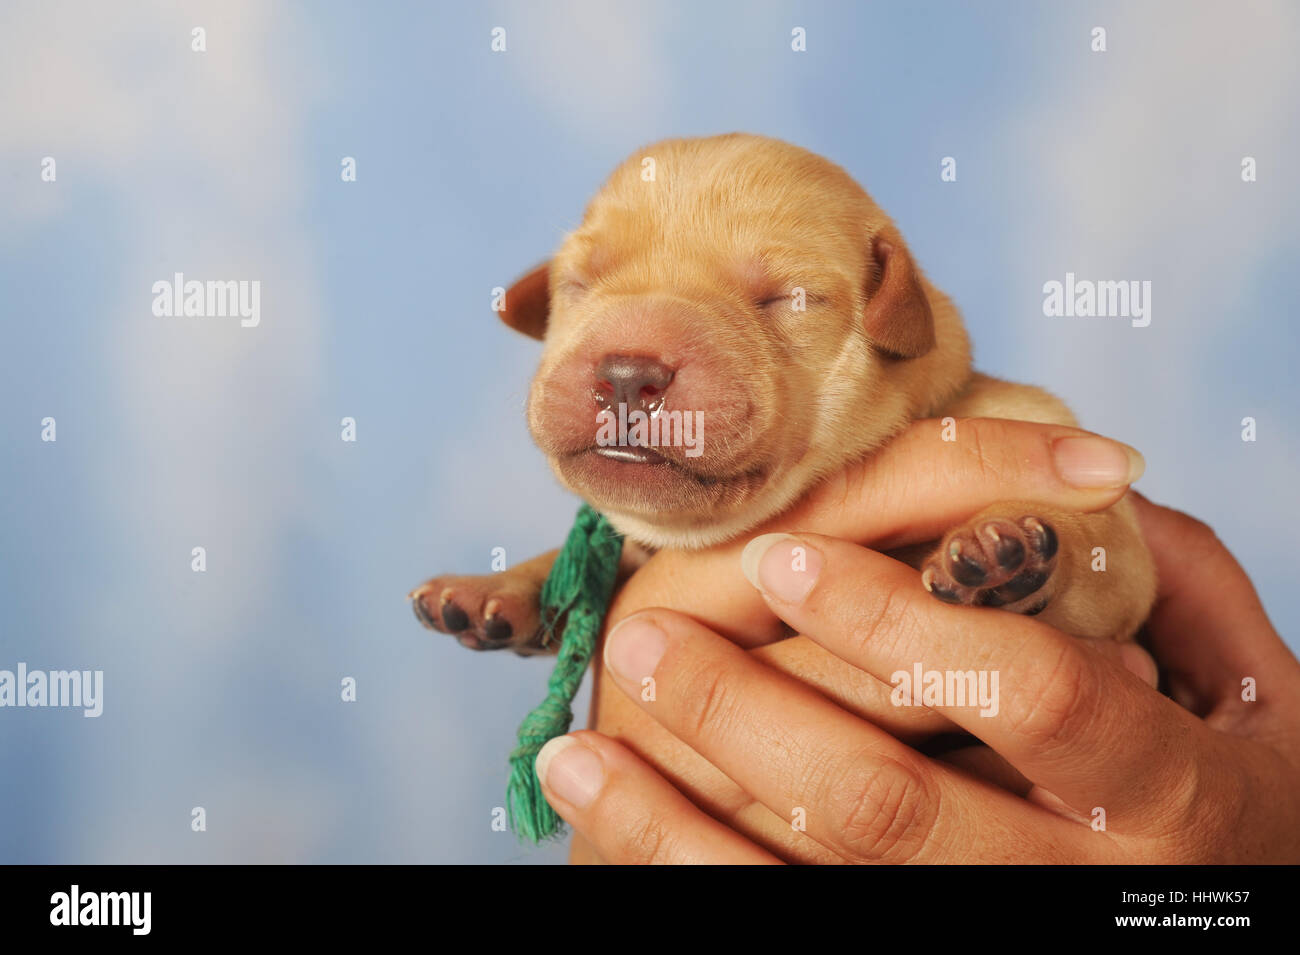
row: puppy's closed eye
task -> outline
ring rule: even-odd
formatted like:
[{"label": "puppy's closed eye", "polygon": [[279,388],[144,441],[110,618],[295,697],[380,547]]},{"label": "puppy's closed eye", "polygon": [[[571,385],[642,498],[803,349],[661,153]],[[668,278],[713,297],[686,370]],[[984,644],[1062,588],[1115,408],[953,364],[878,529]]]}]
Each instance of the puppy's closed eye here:
[{"label": "puppy's closed eye", "polygon": [[797,310],[801,311],[830,304],[831,299],[816,292],[810,291],[800,286],[795,286],[784,291],[767,293],[759,296],[755,301],[755,306],[762,311],[769,312],[783,308],[793,308],[800,306]]}]

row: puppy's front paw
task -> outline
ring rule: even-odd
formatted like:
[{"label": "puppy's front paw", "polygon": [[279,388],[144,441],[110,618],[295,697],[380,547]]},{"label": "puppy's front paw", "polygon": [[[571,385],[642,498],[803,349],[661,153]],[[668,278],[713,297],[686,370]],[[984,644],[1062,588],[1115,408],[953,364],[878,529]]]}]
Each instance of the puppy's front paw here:
[{"label": "puppy's front paw", "polygon": [[426,628],[455,636],[463,646],[476,650],[512,649],[524,655],[548,651],[538,640],[540,625],[539,599],[541,592],[532,578],[518,579],[509,570],[498,574],[475,576],[447,576],[432,579],[409,594],[415,615]]},{"label": "puppy's front paw", "polygon": [[1000,518],[980,520],[949,532],[922,569],[922,582],[927,590],[942,601],[957,604],[999,607],[1025,614],[1037,614],[1046,607],[1051,593],[1050,583],[1059,547],[1057,534],[1051,525],[1032,516],[1024,516],[1014,520]]}]

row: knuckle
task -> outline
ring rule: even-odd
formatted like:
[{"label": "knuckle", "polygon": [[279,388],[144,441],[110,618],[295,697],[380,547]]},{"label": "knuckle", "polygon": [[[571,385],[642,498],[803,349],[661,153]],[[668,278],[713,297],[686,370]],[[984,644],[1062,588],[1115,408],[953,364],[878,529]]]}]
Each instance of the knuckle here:
[{"label": "knuckle", "polygon": [[1247,830],[1249,823],[1243,816],[1260,803],[1250,775],[1223,770],[1234,762],[1230,759],[1213,760],[1215,771],[1207,773],[1202,760],[1189,758],[1175,778],[1162,787],[1158,813],[1149,823],[1148,833],[1160,839],[1178,863],[1203,864],[1222,860],[1219,854],[1223,843],[1233,841],[1234,834]]},{"label": "knuckle", "polygon": [[959,427],[971,438],[966,446],[970,458],[969,465],[974,467],[981,482],[1001,484],[1007,482],[1010,477],[1009,465],[1013,459],[997,453],[999,448],[1006,442],[1007,428],[1005,424],[995,419],[970,418],[961,420]]},{"label": "knuckle", "polygon": [[[1223,810],[1217,806],[1207,810],[1200,773],[1191,767],[1187,773],[1170,787],[1165,805],[1160,808],[1155,834],[1166,840],[1181,857],[1180,861],[1191,863],[1212,861],[1201,853],[1216,841],[1209,837],[1221,827],[1215,817]],[[1188,833],[1195,833],[1199,838],[1187,839]]]},{"label": "knuckle", "polygon": [[901,645],[914,628],[915,596],[906,589],[905,585],[897,584],[888,586],[872,597],[873,605],[856,621],[850,631],[855,635],[856,649],[865,650],[869,645],[878,651],[887,649],[890,645]]},{"label": "knuckle", "polygon": [[730,688],[729,681],[730,672],[726,667],[713,666],[699,668],[692,673],[686,682],[685,691],[680,697],[682,725],[693,739],[717,733],[731,724],[735,706],[735,697]]},{"label": "knuckle", "polygon": [[862,860],[904,862],[914,859],[932,829],[938,814],[937,800],[931,788],[917,772],[896,760],[889,759],[882,762],[853,784],[839,788],[845,795],[839,799],[835,822],[845,848],[853,855]]},{"label": "knuckle", "polygon": [[991,467],[991,463],[986,450],[981,426],[977,423],[967,421],[967,430],[971,439],[969,447],[969,453],[977,469],[981,482],[996,477],[996,473]]},{"label": "knuckle", "polygon": [[627,829],[622,844],[622,854],[624,861],[642,864],[670,864],[675,856],[675,841],[664,819],[657,815],[647,814]]},{"label": "knuckle", "polygon": [[1016,694],[1006,712],[1009,730],[1025,744],[1044,756],[1078,738],[1098,711],[1099,693],[1098,671],[1086,657],[1069,644],[1063,644],[1056,660],[1033,694]]},{"label": "knuckle", "polygon": [[1187,513],[1171,508],[1166,508],[1172,517],[1171,521],[1178,547],[1183,553],[1184,559],[1200,560],[1222,552],[1225,548],[1214,529],[1203,521]]}]

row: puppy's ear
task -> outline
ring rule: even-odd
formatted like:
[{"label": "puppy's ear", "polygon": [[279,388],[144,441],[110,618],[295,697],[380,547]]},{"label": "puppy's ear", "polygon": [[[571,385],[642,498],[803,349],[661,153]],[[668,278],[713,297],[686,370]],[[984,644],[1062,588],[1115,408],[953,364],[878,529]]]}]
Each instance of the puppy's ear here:
[{"label": "puppy's ear", "polygon": [[872,344],[890,355],[901,358],[916,358],[929,352],[935,346],[935,336],[933,315],[915,266],[900,236],[890,229],[876,236],[872,244],[872,254],[875,265],[875,288],[870,294],[864,317],[864,329]]},{"label": "puppy's ear", "polygon": [[506,292],[503,309],[499,314],[504,323],[515,330],[540,340],[544,337],[548,321],[549,307],[549,277],[550,263],[547,262],[535,268],[517,280]]}]

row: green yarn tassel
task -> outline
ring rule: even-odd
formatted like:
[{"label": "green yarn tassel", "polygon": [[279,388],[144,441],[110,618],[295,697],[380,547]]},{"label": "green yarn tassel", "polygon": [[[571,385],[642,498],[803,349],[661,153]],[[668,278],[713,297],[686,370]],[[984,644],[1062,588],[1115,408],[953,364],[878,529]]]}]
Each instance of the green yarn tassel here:
[{"label": "green yarn tassel", "polygon": [[556,665],[549,680],[547,698],[524,719],[518,731],[518,745],[510,757],[511,769],[506,802],[512,827],[519,838],[537,844],[559,833],[560,819],[543,796],[535,767],[536,756],[547,741],[567,733],[574,717],[571,707],[595,648],[597,637],[614,589],[623,541],[604,516],[585,503],[579,510],[576,521],[543,586],[541,597],[542,625],[549,641],[554,638],[555,627],[567,612]]}]

